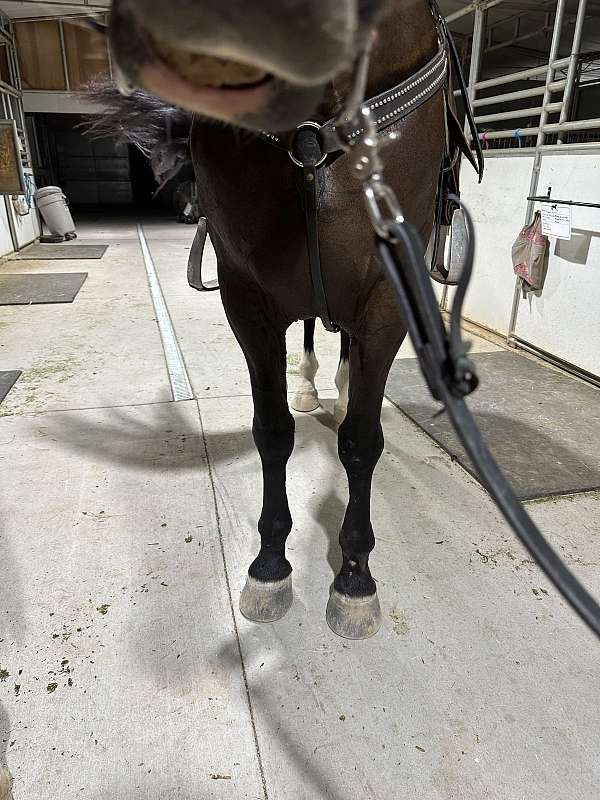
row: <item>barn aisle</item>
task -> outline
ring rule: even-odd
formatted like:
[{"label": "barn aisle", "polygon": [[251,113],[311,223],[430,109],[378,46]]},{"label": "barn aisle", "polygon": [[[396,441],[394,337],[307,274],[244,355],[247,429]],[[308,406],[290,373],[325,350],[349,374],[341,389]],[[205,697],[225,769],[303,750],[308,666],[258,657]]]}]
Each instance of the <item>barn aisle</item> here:
[{"label": "barn aisle", "polygon": [[[374,481],[373,523],[378,543],[371,561],[384,613],[383,629],[372,640],[349,643],[328,630],[323,613],[339,555],[337,537],[347,493],[337,456],[332,407],[338,340],[320,331],[317,341],[322,408],[310,415],[297,415],[296,449],[289,466],[290,505],[294,522],[288,554],[294,567],[295,603],[286,618],[267,627],[250,623],[238,613],[237,602],[247,567],[256,552],[261,478],[251,435],[251,400],[244,362],[226,323],[218,293],[201,296],[186,286],[185,263],[194,230],[154,217],[141,223],[192,391],[189,399],[174,401],[135,220],[94,220],[79,226],[80,242],[110,244],[102,260],[18,261],[18,272],[89,272],[74,304],[0,307],[0,369],[24,371],[0,406],[0,761],[6,760],[15,776],[15,800],[202,800],[206,798],[424,800],[500,798],[539,800],[567,797],[592,800],[600,791],[597,646],[520,547],[477,482],[389,402],[382,412],[387,445]],[[591,590],[600,595],[597,555],[600,496],[591,493],[528,504],[532,515]],[[302,330],[296,325],[289,335],[288,372],[291,391],[297,379]],[[477,352],[500,351],[499,343],[475,339]],[[206,252],[207,278],[214,272],[214,253]],[[17,262],[4,261],[0,273],[16,272]]]}]

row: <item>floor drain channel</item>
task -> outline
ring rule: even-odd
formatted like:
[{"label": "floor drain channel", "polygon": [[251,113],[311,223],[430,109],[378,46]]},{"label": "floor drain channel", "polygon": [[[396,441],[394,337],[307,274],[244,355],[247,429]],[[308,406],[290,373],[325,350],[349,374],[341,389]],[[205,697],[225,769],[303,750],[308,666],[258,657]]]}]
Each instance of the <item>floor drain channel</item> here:
[{"label": "floor drain channel", "polygon": [[137,231],[142,252],[150,290],[163,347],[174,401],[180,401],[193,399],[193,392],[181,350],[179,346],[154,264],[142,226],[138,224]]}]

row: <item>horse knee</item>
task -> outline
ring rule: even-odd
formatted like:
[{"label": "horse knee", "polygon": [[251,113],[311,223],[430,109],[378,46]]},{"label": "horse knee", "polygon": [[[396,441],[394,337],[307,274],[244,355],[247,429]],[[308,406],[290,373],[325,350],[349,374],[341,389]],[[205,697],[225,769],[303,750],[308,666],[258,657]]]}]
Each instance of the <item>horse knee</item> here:
[{"label": "horse knee", "polygon": [[339,457],[349,477],[360,477],[373,471],[383,451],[384,441],[382,428],[379,420],[374,427],[372,421],[362,423],[352,420],[347,417],[340,427],[338,434],[338,451]]},{"label": "horse knee", "polygon": [[255,416],[253,427],[253,437],[263,465],[286,463],[292,453],[294,444],[295,423],[291,414],[287,411],[279,418],[262,419]]}]

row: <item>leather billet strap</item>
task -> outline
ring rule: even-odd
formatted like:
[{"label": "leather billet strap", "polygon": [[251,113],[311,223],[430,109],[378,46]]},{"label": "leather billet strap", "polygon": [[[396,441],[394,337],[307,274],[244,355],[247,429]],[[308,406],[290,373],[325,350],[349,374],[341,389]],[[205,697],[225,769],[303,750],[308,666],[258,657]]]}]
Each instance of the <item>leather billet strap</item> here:
[{"label": "leather billet strap", "polygon": [[340,328],[331,321],[321,266],[318,218],[318,188],[320,168],[328,154],[323,153],[317,125],[308,123],[297,130],[291,145],[290,156],[299,169],[301,183],[301,197],[305,218],[308,256],[310,273],[317,313],[327,331],[338,332]]}]

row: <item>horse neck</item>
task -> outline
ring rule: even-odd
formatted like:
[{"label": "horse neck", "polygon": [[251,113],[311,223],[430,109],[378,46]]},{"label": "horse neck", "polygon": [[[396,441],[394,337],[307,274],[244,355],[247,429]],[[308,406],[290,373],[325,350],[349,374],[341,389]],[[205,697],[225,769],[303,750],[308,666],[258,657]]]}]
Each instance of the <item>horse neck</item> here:
[{"label": "horse neck", "polygon": [[[371,56],[366,98],[370,98],[397,84],[414,73],[434,55],[438,46],[438,38],[429,0],[402,0],[393,3],[388,13],[383,16],[377,28],[377,37]],[[351,74],[345,73],[336,78],[330,86],[323,105],[320,111],[326,119],[338,113],[350,89]]]}]

